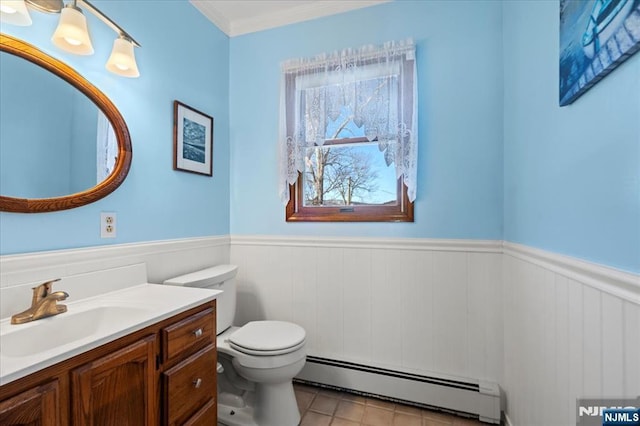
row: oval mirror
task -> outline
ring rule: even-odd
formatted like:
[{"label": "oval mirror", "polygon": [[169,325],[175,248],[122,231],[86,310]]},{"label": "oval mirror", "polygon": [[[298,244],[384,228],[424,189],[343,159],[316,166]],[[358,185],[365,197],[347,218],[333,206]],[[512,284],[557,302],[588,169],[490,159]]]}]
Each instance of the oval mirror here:
[{"label": "oval mirror", "polygon": [[0,33],[0,68],[2,72],[0,91],[0,210],[25,213],[46,212],[75,208],[98,200],[113,192],[124,180],[130,168],[132,153],[130,137],[125,121],[115,106],[106,96],[72,68],[40,51],[32,45]]}]

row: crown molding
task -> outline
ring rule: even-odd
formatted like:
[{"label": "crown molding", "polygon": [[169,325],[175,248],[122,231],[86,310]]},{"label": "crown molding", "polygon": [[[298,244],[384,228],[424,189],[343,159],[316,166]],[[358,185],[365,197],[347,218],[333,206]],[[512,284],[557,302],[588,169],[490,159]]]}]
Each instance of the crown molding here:
[{"label": "crown molding", "polygon": [[314,19],[389,2],[393,0],[323,0],[297,6],[284,10],[243,19],[239,19],[231,21],[216,8],[214,3],[203,0],[189,0],[192,4],[221,30],[230,37],[241,35]]},{"label": "crown molding", "polygon": [[218,9],[214,7],[208,2],[204,0],[189,0],[190,3],[208,19],[212,22],[222,31],[226,34],[230,36],[231,25],[230,21],[221,13],[220,13]]}]

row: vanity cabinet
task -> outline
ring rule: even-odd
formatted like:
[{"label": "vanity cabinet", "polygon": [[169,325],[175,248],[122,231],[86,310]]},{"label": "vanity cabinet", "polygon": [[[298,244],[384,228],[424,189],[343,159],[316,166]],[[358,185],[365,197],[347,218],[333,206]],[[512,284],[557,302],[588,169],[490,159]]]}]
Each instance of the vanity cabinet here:
[{"label": "vanity cabinet", "polygon": [[53,426],[72,425],[133,426],[182,425],[189,426],[217,424],[216,327],[216,313],[214,300],[37,372],[0,387],[0,426],[26,425]]}]

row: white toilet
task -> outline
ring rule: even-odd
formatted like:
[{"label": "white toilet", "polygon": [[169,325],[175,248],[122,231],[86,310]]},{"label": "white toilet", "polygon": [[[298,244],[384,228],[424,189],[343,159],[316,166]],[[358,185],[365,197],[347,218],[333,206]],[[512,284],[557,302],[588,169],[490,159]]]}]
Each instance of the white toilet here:
[{"label": "white toilet", "polygon": [[303,369],[306,358],[305,340],[306,332],[302,327],[292,323],[280,321],[258,321],[250,322],[241,327],[232,327],[236,306],[236,288],[235,277],[238,267],[234,265],[220,265],[167,280],[163,283],[173,285],[216,289],[224,291],[217,299],[218,407],[218,423],[229,426],[296,426],[301,421],[291,379]]}]

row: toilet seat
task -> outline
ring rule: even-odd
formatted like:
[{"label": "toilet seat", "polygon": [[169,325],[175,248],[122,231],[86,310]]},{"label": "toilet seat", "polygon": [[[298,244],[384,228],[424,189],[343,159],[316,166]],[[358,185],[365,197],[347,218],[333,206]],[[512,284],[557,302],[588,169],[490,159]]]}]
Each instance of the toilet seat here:
[{"label": "toilet seat", "polygon": [[227,340],[230,347],[240,352],[251,355],[262,356],[270,356],[286,354],[297,350],[305,345],[306,331],[301,327],[292,323],[280,321],[255,321],[249,323],[232,333]]},{"label": "toilet seat", "polygon": [[237,327],[231,327],[217,337],[217,349],[219,356],[229,356],[233,361],[234,365],[237,363],[243,366],[258,369],[264,369],[281,368],[297,362],[306,357],[306,342],[303,342],[298,349],[290,348],[288,352],[283,354],[267,356],[261,355],[252,355],[236,349],[231,346],[229,339],[235,332],[241,329]]}]

